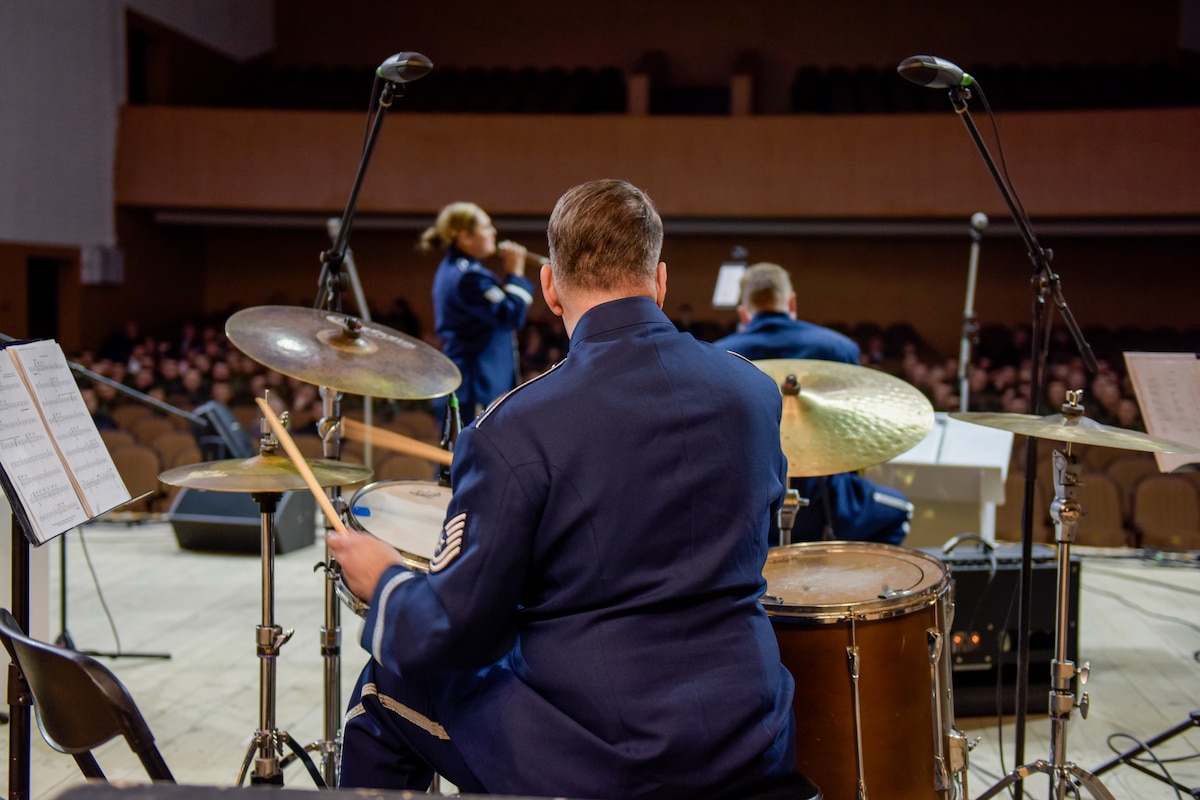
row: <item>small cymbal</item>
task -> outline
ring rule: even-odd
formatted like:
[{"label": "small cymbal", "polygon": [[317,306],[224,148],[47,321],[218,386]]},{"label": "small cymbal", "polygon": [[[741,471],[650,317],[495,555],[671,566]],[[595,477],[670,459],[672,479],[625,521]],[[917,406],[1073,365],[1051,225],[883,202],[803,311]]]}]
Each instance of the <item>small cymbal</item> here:
[{"label": "small cymbal", "polygon": [[[206,462],[177,467],[160,474],[159,479],[162,483],[194,489],[245,493],[278,492],[308,489],[307,484],[293,462],[285,455],[260,455],[245,459],[234,459]],[[305,459],[321,487],[344,486],[366,482],[374,472],[362,465],[327,459]]]},{"label": "small cymbal", "polygon": [[259,306],[235,312],[226,323],[226,333],[231,342],[247,356],[276,371],[317,386],[327,386],[346,393],[383,398],[426,399],[445,396],[461,385],[461,373],[453,362],[436,349],[420,340],[397,331],[341,313],[292,306]]},{"label": "small cymbal", "polygon": [[1176,453],[1196,453],[1200,451],[1192,446],[1150,436],[1137,431],[1104,425],[1082,415],[1076,416],[1057,414],[1042,417],[1030,414],[991,412],[950,412],[948,417],[1037,438],[1147,452]]},{"label": "small cymbal", "polygon": [[[809,477],[853,471],[884,462],[910,449],[924,438],[933,425],[934,411],[928,399],[912,385],[882,371],[845,363],[806,359],[767,359],[753,362],[774,378],[784,394],[781,427],[781,444],[789,463],[789,477]],[[788,384],[792,377],[798,384],[798,393]]]}]

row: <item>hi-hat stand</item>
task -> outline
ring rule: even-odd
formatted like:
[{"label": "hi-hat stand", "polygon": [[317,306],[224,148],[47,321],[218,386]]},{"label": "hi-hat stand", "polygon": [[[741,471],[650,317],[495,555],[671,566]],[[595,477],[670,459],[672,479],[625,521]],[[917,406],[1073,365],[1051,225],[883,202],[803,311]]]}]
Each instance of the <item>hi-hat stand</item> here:
[{"label": "hi-hat stand", "polygon": [[[1077,787],[1081,785],[1097,800],[1116,800],[1095,775],[1066,760],[1067,726],[1073,709],[1077,707],[1086,720],[1089,704],[1088,695],[1083,693],[1077,704],[1071,683],[1077,678],[1085,684],[1090,670],[1087,664],[1079,667],[1067,657],[1067,640],[1070,629],[1069,608],[1070,547],[1075,540],[1079,521],[1085,513],[1076,496],[1081,482],[1081,461],[1072,451],[1072,442],[1066,441],[1064,450],[1052,452],[1056,495],[1049,508],[1056,527],[1057,561],[1055,648],[1051,669],[1051,689],[1049,697],[1049,711],[1051,726],[1050,761],[1037,760],[1018,767],[976,799],[987,800],[1013,783],[1038,772],[1050,776],[1050,798],[1061,800],[1078,795]],[[1080,390],[1067,392],[1067,401],[1062,407],[1064,420],[1078,419],[1083,416]]]},{"label": "hi-hat stand", "polygon": [[[283,776],[281,759],[282,745],[286,744],[305,766],[318,788],[326,788],[326,784],[302,746],[288,732],[276,728],[276,666],[280,648],[292,637],[294,630],[285,631],[274,622],[274,597],[275,511],[282,496],[281,492],[266,491],[252,493],[252,497],[259,505],[261,514],[262,622],[256,628],[256,650],[260,663],[259,726],[252,738],[237,778],[236,786],[242,786],[252,761],[255,769],[250,776],[251,785],[283,785]],[[273,447],[264,436],[264,454],[272,453]]]}]

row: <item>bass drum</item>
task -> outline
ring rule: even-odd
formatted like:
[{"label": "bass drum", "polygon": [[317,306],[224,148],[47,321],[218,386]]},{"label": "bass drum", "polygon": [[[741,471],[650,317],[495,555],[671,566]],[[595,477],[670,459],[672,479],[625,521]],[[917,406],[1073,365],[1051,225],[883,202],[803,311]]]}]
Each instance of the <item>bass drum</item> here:
[{"label": "bass drum", "polygon": [[960,757],[954,735],[947,633],[950,629],[949,572],[942,562],[921,552],[883,544],[844,542],[817,542],[771,548],[763,571],[767,586],[762,602],[770,617],[785,665],[797,682],[794,706],[797,723],[797,770],[811,778],[828,798],[874,797],[892,800],[943,800],[955,796],[950,775]]}]

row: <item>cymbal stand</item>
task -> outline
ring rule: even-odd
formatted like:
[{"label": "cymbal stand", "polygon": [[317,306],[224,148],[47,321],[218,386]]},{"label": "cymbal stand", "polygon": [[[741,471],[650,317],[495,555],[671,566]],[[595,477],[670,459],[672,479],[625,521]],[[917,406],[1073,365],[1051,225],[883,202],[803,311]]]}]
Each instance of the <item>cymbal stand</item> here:
[{"label": "cymbal stand", "polygon": [[[323,662],[324,693],[323,718],[323,739],[309,748],[319,750],[323,776],[329,786],[336,787],[339,781],[341,734],[341,724],[344,712],[341,695],[340,650],[341,646],[340,603],[337,587],[340,570],[326,544],[325,560],[315,568],[324,570],[324,622],[319,634],[320,650]],[[340,409],[341,393],[330,387],[319,387],[323,402],[324,414],[317,427],[323,442],[325,458],[340,459],[341,434]],[[341,516],[345,510],[345,504],[338,486],[328,488],[331,503]],[[326,520],[326,529],[330,530],[330,523]]]},{"label": "cymbal stand", "polygon": [[809,506],[809,500],[800,496],[799,491],[795,489],[787,489],[785,495],[784,501],[778,513],[778,524],[780,535],[780,546],[786,546],[791,544],[791,536],[796,516],[800,508]]},{"label": "cymbal stand", "polygon": [[[424,55],[410,51],[404,51],[388,59],[376,71],[376,86],[382,83],[345,210],[341,218],[332,247],[321,254],[322,268],[319,280],[319,297],[314,306],[341,313],[341,296],[348,278],[342,268],[347,257],[349,236],[356,209],[358,196],[385,116],[396,98],[403,96],[405,83],[421,78],[431,70],[432,64]],[[320,635],[320,648],[324,663],[325,694],[324,711],[324,739],[308,747],[320,751],[324,776],[328,786],[337,787],[340,757],[342,709],[340,686],[340,647],[341,639],[339,598],[336,589],[339,569],[327,546],[325,560],[316,567],[325,569],[325,620]],[[326,458],[337,459],[340,455],[341,428],[340,423],[340,394],[335,388],[322,386],[320,390],[324,404],[324,416],[318,425]],[[338,487],[331,487],[330,492],[331,502],[340,515],[345,509]],[[348,319],[347,329],[353,331],[353,323]]]},{"label": "cymbal stand", "polygon": [[[1073,708],[1078,705],[1082,716],[1086,719],[1089,704],[1087,693],[1076,703],[1070,684],[1077,676],[1082,684],[1086,682],[1090,668],[1086,663],[1080,668],[1067,658],[1067,643],[1069,627],[1069,591],[1070,545],[1075,539],[1079,520],[1084,514],[1083,507],[1076,497],[1078,486],[1082,485],[1080,459],[1072,451],[1072,444],[1066,441],[1064,451],[1053,451],[1054,478],[1056,495],[1049,508],[1056,526],[1057,562],[1055,652],[1051,667],[1051,689],[1049,697],[1049,713],[1051,724],[1051,744],[1050,761],[1039,760],[1020,766],[976,799],[983,800],[992,797],[1009,785],[1039,772],[1050,776],[1051,799],[1058,800],[1078,796],[1078,786],[1082,785],[1097,800],[1116,800],[1095,775],[1066,760],[1067,725]],[[1067,392],[1067,401],[1062,407],[1064,416],[1081,416],[1084,408],[1079,403],[1082,392],[1074,390]]]},{"label": "cymbal stand", "polygon": [[[237,786],[242,786],[252,761],[255,769],[249,779],[252,785],[283,785],[282,763],[279,757],[283,744],[287,744],[305,765],[318,788],[325,788],[325,783],[304,750],[289,733],[276,728],[275,713],[276,660],[280,649],[292,636],[293,630],[283,631],[274,621],[274,563],[275,541],[274,515],[278,503],[282,496],[281,492],[258,492],[251,495],[259,505],[261,513],[262,607],[262,622],[256,629],[256,648],[260,664],[260,686],[259,725],[249,746],[237,778]],[[264,437],[264,454],[273,449]]]}]

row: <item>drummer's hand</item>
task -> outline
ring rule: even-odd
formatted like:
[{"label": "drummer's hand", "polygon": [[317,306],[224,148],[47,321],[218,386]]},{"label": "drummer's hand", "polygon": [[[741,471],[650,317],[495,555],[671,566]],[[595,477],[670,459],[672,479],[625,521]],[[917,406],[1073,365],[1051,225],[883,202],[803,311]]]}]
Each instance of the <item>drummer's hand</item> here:
[{"label": "drummer's hand", "polygon": [[402,564],[401,556],[391,545],[372,535],[351,530],[344,535],[335,531],[327,533],[326,538],[331,553],[340,566],[346,586],[360,599],[370,601],[383,574],[390,566]]}]

